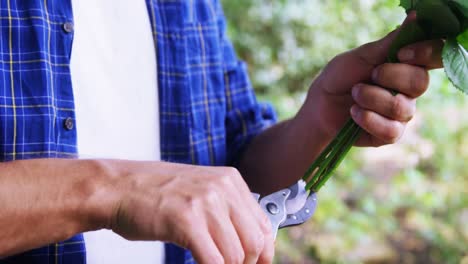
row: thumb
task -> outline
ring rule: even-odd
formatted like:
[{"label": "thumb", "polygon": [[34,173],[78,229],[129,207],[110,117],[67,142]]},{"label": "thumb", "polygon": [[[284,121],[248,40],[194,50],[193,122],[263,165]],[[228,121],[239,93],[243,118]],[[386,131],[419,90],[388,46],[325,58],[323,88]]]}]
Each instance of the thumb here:
[{"label": "thumb", "polygon": [[386,62],[390,47],[401,30],[406,25],[416,20],[416,12],[412,11],[408,15],[400,27],[399,27],[380,40],[366,44],[358,48],[357,51],[360,57],[362,58],[368,63],[375,66],[382,64]]}]

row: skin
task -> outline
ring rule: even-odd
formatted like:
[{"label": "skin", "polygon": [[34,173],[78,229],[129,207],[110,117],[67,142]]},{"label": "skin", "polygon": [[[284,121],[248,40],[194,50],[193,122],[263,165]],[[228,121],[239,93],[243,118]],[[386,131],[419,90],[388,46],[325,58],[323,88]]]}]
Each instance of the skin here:
[{"label": "skin", "polygon": [[[408,121],[413,117],[415,110],[415,99],[424,93],[429,83],[427,70],[441,67],[440,54],[443,41],[437,40],[414,44],[399,51],[400,64],[386,64],[385,59],[390,43],[396,34],[392,33],[383,39],[340,55],[333,59],[311,86],[306,102],[295,117],[270,128],[255,138],[243,156],[240,168],[242,175],[235,168],[221,167],[206,167],[158,162],[138,162],[118,160],[73,160],[47,159],[0,163],[0,258],[18,253],[50,243],[64,240],[80,232],[107,228],[130,240],[158,240],[172,242],[192,250],[198,263],[272,263],[274,251],[274,244],[269,221],[250,194],[249,186],[257,192],[267,193],[285,187],[299,179],[307,166],[332,139],[350,115],[366,131],[358,142],[358,146],[377,146],[393,143],[400,138]],[[397,91],[399,95],[393,96],[383,87]],[[412,59],[403,58],[404,54],[414,54]]]},{"label": "skin", "polygon": [[[442,67],[441,55],[443,40],[425,41],[408,46],[399,51],[398,57],[403,63],[385,63],[389,48],[398,31],[394,31],[381,40],[367,44],[337,56],[327,65],[310,87],[305,103],[295,117],[270,128],[255,138],[243,157],[240,170],[251,188],[263,194],[289,186],[302,177],[307,168],[334,137],[351,116],[365,131],[355,145],[365,147],[375,147],[395,143],[403,135],[406,125],[414,116],[416,109],[416,98],[420,96],[427,90],[429,83],[428,70]],[[411,13],[405,23],[415,19],[415,14]],[[394,97],[388,90],[393,90],[400,93]],[[410,54],[413,58],[403,58]]]}]

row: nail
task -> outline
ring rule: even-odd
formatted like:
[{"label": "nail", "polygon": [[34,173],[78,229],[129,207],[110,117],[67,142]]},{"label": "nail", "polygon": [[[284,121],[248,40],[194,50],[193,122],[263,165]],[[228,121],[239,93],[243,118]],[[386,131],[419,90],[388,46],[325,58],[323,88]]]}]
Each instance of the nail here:
[{"label": "nail", "polygon": [[403,62],[404,61],[409,61],[414,59],[415,55],[415,53],[413,49],[406,48],[408,49],[403,49],[399,52],[398,56],[399,60]]}]

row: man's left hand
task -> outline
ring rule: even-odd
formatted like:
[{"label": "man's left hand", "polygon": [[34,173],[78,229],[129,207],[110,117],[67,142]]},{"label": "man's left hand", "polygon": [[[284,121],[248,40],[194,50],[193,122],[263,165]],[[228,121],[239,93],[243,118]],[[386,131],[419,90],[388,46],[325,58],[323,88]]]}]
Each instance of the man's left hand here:
[{"label": "man's left hand", "polygon": [[[311,86],[306,101],[296,116],[267,130],[255,138],[244,155],[241,165],[241,171],[251,187],[256,191],[264,194],[293,184],[337,134],[351,116],[364,131],[357,142],[357,146],[380,146],[396,142],[402,135],[409,120],[413,119],[416,109],[416,99],[427,90],[429,82],[428,70],[442,67],[441,52],[444,44],[442,40],[434,40],[418,43],[405,47],[399,51],[398,56],[401,63],[386,63],[390,47],[398,33],[397,29],[381,40],[367,44],[337,56],[326,66]],[[415,19],[415,13],[408,15],[406,23]],[[394,96],[392,92],[399,93]]]},{"label": "man's left hand", "polygon": [[[428,70],[442,67],[441,55],[443,40],[434,40],[417,43],[403,48],[398,52],[398,58],[403,63],[386,63],[389,48],[397,33],[397,29],[381,40],[365,45],[336,57],[331,61],[312,85],[305,104],[297,116],[307,123],[318,124],[322,136],[328,141],[332,139],[343,125],[350,115],[365,132],[357,142],[358,146],[379,146],[396,142],[402,135],[408,122],[414,116],[416,108],[416,99],[427,90],[429,83]],[[393,95],[392,90],[399,94]],[[409,16],[408,20],[414,19]]]}]

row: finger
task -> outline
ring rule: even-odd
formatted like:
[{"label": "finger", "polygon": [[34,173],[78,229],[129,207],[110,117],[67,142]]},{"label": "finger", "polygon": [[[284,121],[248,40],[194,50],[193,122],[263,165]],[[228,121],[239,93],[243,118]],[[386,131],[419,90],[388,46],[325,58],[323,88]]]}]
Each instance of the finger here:
[{"label": "finger", "polygon": [[259,205],[257,200],[254,199],[250,191],[248,186],[239,173],[237,177],[236,175],[230,178],[234,179],[234,189],[239,192],[240,198],[248,207],[251,211],[251,215],[255,218],[265,234],[272,233],[271,227],[271,223],[270,221]]},{"label": "finger", "polygon": [[[272,263],[271,262],[267,262],[274,257],[274,240],[273,234],[272,225],[270,220],[265,213],[261,208],[258,203],[253,197],[250,192],[249,192],[242,196],[251,211],[250,215],[255,218],[264,236],[264,247],[258,260],[258,262],[263,263]],[[245,185],[247,184],[243,181],[242,181]],[[255,261],[251,263],[256,263]]]},{"label": "finger", "polygon": [[218,264],[224,264],[224,259],[214,241],[207,230],[204,228],[196,227],[198,228],[192,228],[191,235],[189,235],[192,239],[187,247],[190,249],[197,263],[204,264],[209,264],[213,263]]},{"label": "finger", "polygon": [[265,213],[261,208],[258,203],[255,199],[254,200],[252,196],[249,192],[249,195],[244,197],[248,206],[250,210],[249,216],[253,217],[256,221],[260,229],[263,234],[264,239],[263,248],[260,253],[260,256],[250,257],[252,258],[246,258],[249,262],[246,261],[246,263],[272,263],[268,261],[273,258],[274,252],[274,239],[272,229],[272,225],[270,220]]},{"label": "finger", "polygon": [[379,147],[384,145],[388,145],[389,143],[382,141],[384,140],[379,139],[365,131],[363,131],[360,136],[360,137],[356,143],[355,142],[355,146],[360,147]]},{"label": "finger", "polygon": [[264,250],[263,250],[261,255],[260,255],[257,263],[262,264],[271,264],[273,261],[274,256],[275,246],[273,235],[271,232],[265,237],[265,241]]},{"label": "finger", "polygon": [[[239,172],[232,175],[229,179],[233,179],[234,188],[239,196],[235,201],[242,201],[248,211],[249,212],[238,216],[239,210],[234,210],[232,218],[235,224],[246,254],[246,259],[245,263],[256,263],[260,261],[259,257],[261,256],[263,263],[267,263],[268,259],[273,258],[274,252],[274,241],[271,223],[269,219],[263,211],[256,200],[253,197],[246,183],[243,179]],[[258,236],[260,241],[255,242],[255,237],[251,237],[252,231],[255,227],[244,229],[252,220],[256,221],[257,227],[260,230]],[[232,208],[236,208],[235,204]]]},{"label": "finger", "polygon": [[443,67],[442,56],[442,52],[444,44],[443,40],[429,40],[409,45],[403,48],[399,51],[398,56],[399,61],[405,63],[422,66],[428,69],[434,69]]},{"label": "finger", "polygon": [[399,63],[385,63],[375,68],[372,74],[372,79],[374,83],[386,88],[405,94],[411,98],[415,98],[420,96],[427,90],[429,83],[429,75],[426,69],[416,66]]},{"label": "finger", "polygon": [[405,127],[403,123],[393,120],[391,120],[376,113],[371,111],[360,108],[358,105],[354,105],[351,109],[351,115],[354,120],[359,126],[370,134],[381,140],[386,143],[394,143],[402,136]]},{"label": "finger", "polygon": [[403,94],[392,95],[391,92],[386,89],[376,86],[364,84],[358,84],[352,88],[352,96],[354,100],[361,108],[372,111],[391,119],[404,122],[407,122],[411,120],[416,110],[416,100],[408,97]]},{"label": "finger", "polygon": [[255,219],[263,235],[263,241],[264,241],[262,250],[260,252],[260,256],[251,257],[246,259],[246,263],[271,263],[270,259],[272,259],[274,254],[274,239],[272,229],[272,225],[270,220],[265,213],[261,208],[256,200],[252,198],[252,195],[248,194],[250,195],[243,197],[247,200],[246,203],[251,211],[249,215]]},{"label": "finger", "polygon": [[244,263],[245,256],[243,248],[237,232],[230,218],[228,211],[222,212],[222,210],[219,210],[215,212],[207,212],[210,214],[208,228],[211,235],[217,247],[221,253],[224,259],[224,263]]},{"label": "finger", "polygon": [[259,257],[264,249],[265,241],[265,235],[263,231],[259,225],[256,218],[252,217],[252,213],[249,207],[242,207],[237,204],[237,206],[232,206],[230,214],[231,220],[237,232],[237,234],[240,239],[245,257],[245,263],[257,263]]},{"label": "finger", "polygon": [[358,48],[357,52],[362,59],[368,63],[372,65],[378,65],[384,63],[387,59],[389,50],[396,37],[397,37],[402,27],[416,19],[416,12],[410,12],[402,24],[402,26],[395,30],[391,32],[383,38],[377,41],[366,44]]},{"label": "finger", "polygon": [[[349,74],[340,75],[340,78],[318,78],[315,82],[321,83],[327,92],[334,94],[341,94],[349,92],[349,83],[355,83],[367,81],[371,80],[371,72],[373,68],[387,61],[389,50],[396,37],[401,29],[397,29],[380,40],[366,44],[346,53],[341,54],[330,61],[324,73],[335,73],[346,72]],[[415,17],[416,17],[413,11],[405,20],[404,24],[414,21]],[[322,74],[321,76],[326,76],[326,74]]]}]

